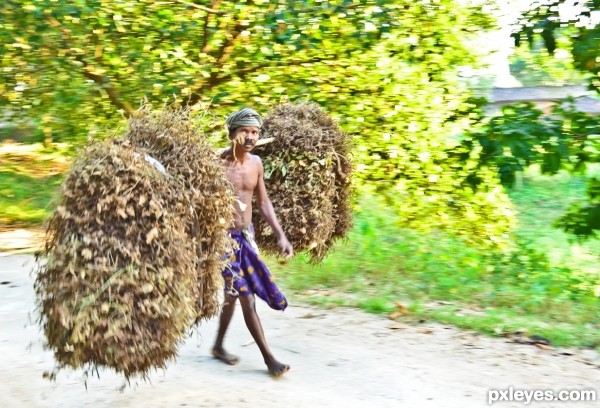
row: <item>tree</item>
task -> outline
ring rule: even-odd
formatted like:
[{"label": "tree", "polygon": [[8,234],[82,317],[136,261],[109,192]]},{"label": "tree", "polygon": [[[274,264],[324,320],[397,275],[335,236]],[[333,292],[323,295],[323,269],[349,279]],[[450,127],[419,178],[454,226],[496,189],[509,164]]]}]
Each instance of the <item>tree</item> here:
[{"label": "tree", "polygon": [[[240,88],[241,84],[252,84],[251,89],[239,93],[242,98],[255,93],[268,94],[273,87],[265,80],[273,74],[305,73],[311,64],[326,62],[333,64],[340,59],[365,50],[393,24],[394,17],[401,11],[397,6],[385,6],[386,1],[370,2],[368,7],[349,1],[322,2],[318,1],[246,2],[216,1],[195,3],[185,1],[157,2],[146,0],[93,1],[75,0],[58,3],[51,0],[7,1],[1,11],[3,55],[2,98],[27,115],[42,113],[46,123],[85,123],[82,118],[110,119],[118,112],[126,116],[132,113],[142,97],[161,102],[167,98],[191,105],[201,102],[211,102],[217,105],[232,103],[231,92]],[[68,114],[62,113],[67,106],[86,109],[70,109]],[[306,75],[293,75],[306,81]]]},{"label": "tree", "polygon": [[[489,170],[474,169],[473,160],[461,161],[448,155],[448,147],[456,143],[453,138],[470,125],[468,91],[458,80],[457,67],[474,64],[478,58],[466,41],[491,23],[481,7],[454,0],[282,1],[228,1],[74,0],[58,3],[51,0],[7,0],[0,12],[0,36],[3,54],[0,81],[0,100],[17,115],[37,118],[47,133],[77,142],[84,140],[88,131],[112,126],[134,111],[142,97],[156,103],[173,102],[202,109],[209,106],[219,122],[233,108],[248,104],[262,111],[284,99],[311,99],[326,107],[354,137],[357,180],[388,196],[407,226],[446,229],[477,242],[502,242],[511,226],[509,201]],[[474,191],[466,180],[475,171],[487,183]]]},{"label": "tree", "polygon": [[[516,45],[520,46],[522,38],[526,38],[531,47],[537,38],[541,38],[547,50],[552,53],[556,50],[557,38],[566,32],[571,34],[572,46],[571,50],[575,68],[589,75],[589,87],[600,93],[600,24],[592,17],[592,13],[600,11],[600,0],[548,0],[536,5],[523,16],[514,35]],[[565,126],[562,126],[563,134],[570,138],[571,147],[570,151],[577,165],[570,167],[573,171],[578,171],[588,163],[597,163],[600,146],[597,135],[599,130],[596,119],[573,111],[567,111],[559,109],[557,113],[565,117]],[[587,197],[574,205],[557,221],[557,225],[581,238],[596,237],[600,229],[600,203],[597,190],[597,179],[591,178],[588,185]],[[560,163],[561,158],[559,154],[555,159]]]},{"label": "tree", "polygon": [[567,50],[571,49],[572,44],[569,36],[565,33],[556,39],[557,43],[557,47],[554,53],[550,54],[545,47],[542,40],[538,39],[531,47],[520,47],[516,48],[511,58],[510,71],[519,82],[524,86],[538,86],[542,85],[557,86],[564,85],[583,84],[587,82],[586,74],[578,70],[574,67],[572,54]]},{"label": "tree", "polygon": [[600,10],[600,0],[547,0],[539,2],[534,2],[529,11],[525,13],[516,25],[513,37],[518,47],[524,40],[533,47],[537,39],[541,39],[548,52],[553,54],[565,33],[571,40],[571,51],[575,67],[581,71],[590,74],[590,86],[595,90],[600,90],[600,63],[596,60],[600,44],[600,25],[592,17],[592,13]]},{"label": "tree", "polygon": [[[512,187],[516,180],[516,173],[533,164],[539,164],[542,173],[554,175],[560,170],[566,170],[572,173],[583,173],[590,164],[600,163],[600,126],[597,119],[573,108],[572,100],[555,106],[551,115],[546,115],[530,103],[523,103],[505,106],[499,114],[490,118],[481,117],[481,122],[465,137],[460,146],[453,149],[453,153],[465,160],[475,151],[479,152],[478,166],[497,169],[497,175],[504,186]],[[588,190],[585,198],[574,203],[554,224],[582,239],[596,237],[600,231],[600,197],[597,178],[591,177],[588,183]],[[476,187],[483,181],[473,176],[470,181]]]}]

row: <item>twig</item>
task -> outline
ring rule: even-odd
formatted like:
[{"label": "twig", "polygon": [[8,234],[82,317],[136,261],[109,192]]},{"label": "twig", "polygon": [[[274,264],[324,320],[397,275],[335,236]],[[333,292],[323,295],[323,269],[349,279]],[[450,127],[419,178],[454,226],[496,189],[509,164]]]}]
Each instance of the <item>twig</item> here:
[{"label": "twig", "polygon": [[230,80],[237,76],[240,80],[244,80],[248,75],[260,70],[268,68],[276,68],[282,66],[296,66],[305,64],[309,64],[327,61],[336,61],[338,57],[336,56],[324,57],[317,56],[306,60],[301,60],[289,61],[283,60],[273,63],[269,62],[260,64],[233,72],[231,72],[223,76],[218,77],[216,72],[213,72],[207,81],[201,83],[201,85],[192,90],[189,99],[184,102],[186,106],[191,106],[195,104],[200,100],[204,93],[203,91],[209,90],[220,84]]},{"label": "twig", "polygon": [[341,178],[343,180],[344,180],[348,177],[347,174],[342,171],[342,167],[340,159],[340,155],[336,152],[334,152],[334,156],[337,162],[337,164],[336,171]]},{"label": "twig", "polygon": [[[130,116],[134,111],[132,106],[121,98],[117,90],[110,81],[108,77],[103,75],[97,74],[95,68],[80,55],[74,55],[69,51],[72,47],[69,46],[68,42],[71,38],[71,34],[70,30],[64,27],[58,20],[51,16],[47,16],[46,19],[51,26],[59,28],[61,35],[61,41],[64,52],[72,57],[76,61],[80,63],[83,67],[80,67],[71,60],[67,61],[78,68],[83,68],[83,76],[91,80],[105,90],[111,102],[118,108],[123,109],[125,116]],[[57,47],[46,42],[45,45],[52,50],[58,51]]]},{"label": "twig", "polygon": [[268,138],[260,139],[256,144],[256,146],[260,146],[263,145],[268,144],[274,141],[274,137],[270,137]]},{"label": "twig", "polygon": [[200,5],[182,0],[173,0],[177,3],[179,3],[183,5],[195,8],[202,10],[208,13],[222,15],[227,13],[226,11],[222,11],[209,8],[205,6]]},{"label": "twig", "polygon": [[106,76],[95,74],[92,67],[80,56],[74,56],[75,59],[84,65],[83,75],[87,78],[90,79],[106,91],[107,95],[113,104],[118,108],[122,109],[127,117],[133,114],[135,110],[128,102],[122,100],[117,90]]},{"label": "twig", "polygon": [[[270,138],[261,139],[256,143],[255,147],[261,146],[267,144],[268,144],[274,141],[274,138],[272,137],[268,137]],[[227,151],[231,147],[224,147],[226,148],[222,148],[216,149],[216,153],[220,155]]]},{"label": "twig", "polygon": [[83,309],[95,303],[100,295],[111,285],[114,280],[125,272],[128,268],[121,268],[110,276],[96,292],[85,297],[80,304],[78,309],[77,316],[83,311]]},{"label": "twig", "polygon": [[[214,14],[208,13],[205,16],[203,27],[203,33],[202,48],[201,46],[202,53],[208,53],[211,48],[209,44],[209,35],[208,26],[210,21],[212,21]],[[213,0],[211,8],[215,10],[220,6],[221,0]]]}]

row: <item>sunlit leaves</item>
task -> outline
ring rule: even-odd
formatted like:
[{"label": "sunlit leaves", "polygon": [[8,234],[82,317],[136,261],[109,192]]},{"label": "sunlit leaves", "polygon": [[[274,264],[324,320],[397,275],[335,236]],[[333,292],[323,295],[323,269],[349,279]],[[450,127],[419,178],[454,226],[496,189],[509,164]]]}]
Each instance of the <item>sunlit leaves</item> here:
[{"label": "sunlit leaves", "polygon": [[[597,60],[599,47],[599,37],[600,29],[597,18],[593,16],[600,11],[600,3],[595,0],[589,0],[577,2],[578,7],[572,7],[573,2],[564,0],[554,0],[540,3],[535,2],[532,8],[522,18],[513,35],[517,46],[521,44],[524,37],[530,45],[534,44],[536,39],[540,38],[549,52],[553,53],[557,47],[557,40],[563,32],[568,31],[572,40],[572,46],[571,51],[575,67],[584,72],[592,74],[590,81],[593,88],[600,90],[600,65]],[[576,10],[579,12],[574,14],[568,10]]]},{"label": "sunlit leaves", "polygon": [[[480,8],[458,0],[333,1],[211,2],[131,0],[105,0],[58,2],[47,0],[31,1],[24,3],[9,0],[0,12],[0,21],[11,22],[0,27],[3,51],[0,97],[14,113],[30,121],[48,114],[54,119],[45,124],[54,138],[83,142],[91,129],[100,134],[120,121],[146,98],[155,103],[191,104],[200,109],[209,106],[217,122],[233,109],[247,104],[263,112],[285,99],[309,99],[319,103],[354,137],[358,180],[388,195],[406,225],[447,229],[475,241],[487,242],[505,236],[510,227],[510,209],[491,173],[478,172],[477,178],[486,180],[489,190],[473,191],[468,181],[474,170],[446,153],[471,121],[461,114],[467,110],[468,91],[457,78],[457,67],[475,64],[478,56],[467,44],[472,35],[491,24]],[[28,51],[10,44],[31,46]]]},{"label": "sunlit leaves", "polygon": [[[511,187],[516,183],[516,174],[532,164],[538,164],[543,174],[556,174],[560,169],[578,173],[584,173],[588,165],[600,163],[600,129],[597,118],[575,110],[570,102],[555,106],[551,115],[545,115],[530,103],[510,105],[504,107],[501,113],[485,121],[485,123],[462,142],[461,146],[452,150],[452,154],[464,160],[474,156],[478,158],[476,167],[489,167],[497,170],[498,177],[504,185]],[[591,178],[588,182],[588,196],[573,205],[557,220],[555,225],[581,238],[595,237],[600,228],[600,192],[597,179]],[[485,180],[471,176],[470,181],[475,188],[483,184]]]},{"label": "sunlit leaves", "polygon": [[586,200],[581,200],[571,205],[567,211],[556,221],[555,225],[559,227],[581,239],[585,239],[589,238],[598,237],[600,233],[600,180],[596,178],[591,178],[588,183],[587,194]]}]

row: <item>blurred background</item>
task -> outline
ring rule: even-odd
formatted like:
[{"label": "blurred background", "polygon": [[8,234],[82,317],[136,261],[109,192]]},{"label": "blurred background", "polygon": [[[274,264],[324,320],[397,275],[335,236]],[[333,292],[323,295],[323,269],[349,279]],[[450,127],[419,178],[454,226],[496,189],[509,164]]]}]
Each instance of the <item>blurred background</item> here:
[{"label": "blurred background", "polygon": [[35,251],[43,238],[43,223],[55,208],[62,180],[78,150],[90,140],[106,138],[122,132],[130,115],[144,102],[192,107],[195,122],[217,147],[225,144],[223,122],[230,112],[248,106],[264,114],[282,101],[316,101],[352,136],[355,194],[354,227],[346,241],[338,243],[334,252],[319,265],[309,264],[302,255],[288,265],[272,263],[281,283],[299,299],[323,306],[353,306],[407,320],[431,319],[496,335],[520,331],[537,334],[557,345],[600,348],[600,111],[600,1],[456,0],[336,1],[36,0],[4,0],[0,15],[0,247],[4,254]]}]

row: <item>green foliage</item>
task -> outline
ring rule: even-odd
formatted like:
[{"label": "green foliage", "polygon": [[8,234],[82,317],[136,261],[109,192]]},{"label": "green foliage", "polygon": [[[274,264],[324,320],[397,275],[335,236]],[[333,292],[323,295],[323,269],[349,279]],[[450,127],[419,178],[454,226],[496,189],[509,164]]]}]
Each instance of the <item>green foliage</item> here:
[{"label": "green foliage", "polygon": [[[600,27],[590,18],[592,13],[600,11],[600,0],[584,0],[575,2],[564,0],[551,0],[543,2],[533,2],[532,7],[521,19],[518,26],[513,35],[517,47],[525,40],[532,48],[540,39],[550,54],[554,53],[565,34],[571,38],[572,42],[570,49],[573,59],[574,66],[581,71],[590,74],[590,86],[600,91],[600,64],[597,59],[600,47]],[[561,13],[561,9],[569,10],[574,4],[579,5],[580,14],[573,16],[569,13]],[[566,8],[560,7],[567,4]]]},{"label": "green foliage", "polygon": [[591,178],[588,184],[587,195],[588,201],[581,200],[575,203],[556,221],[555,225],[571,233],[579,238],[584,238],[597,237],[600,232],[600,179]]},{"label": "green foliage", "polygon": [[[556,234],[548,227],[554,216],[581,192],[570,188],[575,180],[569,178],[559,183],[546,180],[546,176],[527,178],[531,188],[522,190],[514,199],[521,216],[515,246],[501,251],[474,247],[443,233],[424,234],[407,229],[398,230],[391,221],[394,215],[384,202],[372,196],[362,196],[355,218],[355,226],[347,242],[338,245],[335,252],[318,265],[310,265],[298,259],[285,266],[272,264],[279,278],[309,301],[322,305],[357,306],[374,313],[389,313],[396,308],[395,303],[399,301],[408,307],[407,318],[430,318],[490,333],[527,329],[534,334],[539,334],[562,345],[600,346],[600,316],[598,312],[600,283],[597,256],[586,265],[573,251],[564,234]],[[551,200],[552,211],[539,211],[541,198]]]},{"label": "green foliage", "polygon": [[39,225],[50,215],[53,210],[52,201],[56,199],[58,190],[62,177],[58,176],[37,177],[33,177],[8,170],[2,170],[0,173],[0,224],[7,225],[21,225],[25,224],[34,225]]},{"label": "green foliage", "polygon": [[[565,0],[554,0],[540,3],[534,3],[535,7],[523,16],[519,28],[514,34],[515,42],[517,46],[521,43],[521,39],[525,36],[530,46],[534,46],[537,39],[541,38],[547,51],[552,54],[557,49],[557,40],[566,33],[571,34],[572,46],[571,50],[574,66],[582,72],[590,74],[590,86],[600,92],[600,65],[599,61],[600,39],[600,27],[590,16],[600,11],[600,0],[585,0],[577,3],[581,12],[574,16],[561,14],[561,6],[568,5],[567,9],[573,5]],[[561,133],[568,136],[570,154],[566,155],[559,143],[555,143],[554,153],[544,157],[544,170],[554,170],[569,161],[573,164],[572,171],[581,171],[590,163],[597,163],[599,158],[599,132],[597,120],[569,109],[560,108],[555,111],[563,118]],[[591,181],[588,190],[588,200],[573,204],[555,224],[581,238],[596,237],[596,232],[600,227],[600,208],[595,193],[595,181]]]},{"label": "green foliage", "polygon": [[[97,119],[100,125],[118,117],[117,110],[128,115],[143,97],[158,102],[172,98],[184,104],[209,103],[218,106],[239,104],[239,100],[271,105],[283,96],[318,95],[317,100],[348,99],[363,91],[361,82],[367,69],[374,67],[377,61],[374,51],[382,51],[409,58],[405,62],[431,66],[431,76],[441,76],[453,64],[468,62],[469,54],[462,46],[465,31],[474,30],[486,22],[477,10],[457,6],[451,0],[437,0],[433,2],[385,1],[354,2],[346,1],[216,2],[216,11],[205,5],[179,0],[171,4],[142,0],[56,2],[52,0],[9,1],[4,3],[1,13],[0,35],[2,47],[2,99],[20,113],[41,118],[43,127],[61,129],[61,125],[72,124],[73,136],[85,134],[90,123],[79,119]],[[87,129],[77,130],[76,123],[84,123]],[[373,82],[367,86],[373,91],[380,84]],[[63,113],[59,108],[77,108]],[[405,39],[409,26],[413,34]],[[439,27],[430,24],[434,18]]]},{"label": "green foliage", "polygon": [[44,148],[41,143],[33,144],[4,143],[0,145],[0,225],[40,225],[54,209],[55,202],[62,178],[62,174],[67,167],[65,159],[65,146],[56,146],[52,149]]},{"label": "green foliage", "polygon": [[561,159],[568,159],[568,150],[566,136],[562,131],[560,121],[553,117],[546,116],[531,103],[521,103],[503,107],[501,113],[487,120],[482,127],[477,128],[461,143],[466,150],[464,154],[469,153],[475,149],[479,150],[479,166],[497,166],[500,179],[503,185],[514,186],[517,172],[521,172],[528,166],[534,163],[540,162],[545,173],[555,174],[560,169]]},{"label": "green foliage", "polygon": [[[1,14],[0,36],[3,49],[2,99],[12,104],[17,113],[41,117],[43,127],[73,136],[82,135],[94,124],[100,127],[119,118],[118,112],[129,115],[143,97],[158,102],[173,98],[182,103],[212,102],[217,105],[239,103],[235,99],[264,103],[285,93],[286,83],[276,78],[296,78],[292,87],[305,85],[313,64],[320,64],[320,69],[368,49],[397,24],[395,18],[403,5],[377,1],[364,5],[347,1],[219,2],[213,4],[218,10],[190,2],[176,1],[171,4],[142,0],[56,2],[51,0],[5,1]],[[279,84],[281,89],[273,92],[273,83]],[[67,106],[75,108],[64,113]],[[83,122],[85,129],[77,129]]]},{"label": "green foliage", "polygon": [[[481,118],[481,125],[466,136],[459,147],[453,149],[452,153],[463,160],[467,160],[477,154],[479,167],[497,169],[498,177],[503,185],[514,187],[519,172],[534,164],[538,165],[543,174],[556,174],[561,170],[567,170],[574,173],[585,173],[586,168],[600,161],[600,128],[595,117],[576,111],[568,100],[554,107],[551,115],[546,115],[529,102],[504,106],[500,114],[490,118]],[[592,238],[600,227],[600,216],[594,178],[589,180],[588,200],[575,203],[554,224],[581,238]],[[468,179],[476,187],[485,182],[474,175]]]},{"label": "green foliage", "polygon": [[[0,12],[0,103],[16,118],[33,120],[49,139],[84,143],[89,132],[102,135],[132,112],[143,97],[158,105],[165,102],[190,105],[203,111],[209,106],[215,121],[206,125],[207,131],[218,129],[227,113],[245,104],[264,112],[283,99],[309,99],[318,103],[338,120],[343,129],[354,136],[357,181],[387,195],[399,214],[401,226],[422,229],[445,229],[476,243],[497,245],[507,242],[512,220],[508,199],[492,172],[446,154],[452,139],[470,125],[468,91],[458,78],[457,67],[476,64],[478,56],[467,42],[491,24],[490,18],[482,12],[483,3],[453,0],[283,1],[156,2],[149,0],[105,0],[58,2],[51,0],[6,0]],[[473,174],[485,182],[475,191],[468,180]]]},{"label": "green foliage", "polygon": [[561,121],[561,132],[568,137],[571,166],[570,171],[584,173],[588,168],[596,163],[600,163],[600,123],[597,117],[580,112],[574,109],[572,105],[566,103],[555,107],[553,113],[557,115]]},{"label": "green foliage", "polygon": [[570,35],[566,32],[557,37],[557,48],[553,54],[549,53],[540,40],[535,41],[530,48],[526,47],[517,47],[514,51],[510,58],[510,73],[525,87],[545,85],[550,86],[559,86],[573,84],[581,84],[586,82],[586,75],[575,68],[572,54],[569,52],[572,48],[572,41]]}]

